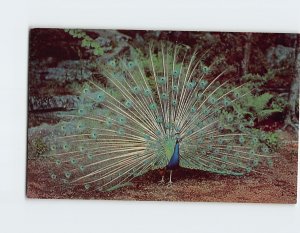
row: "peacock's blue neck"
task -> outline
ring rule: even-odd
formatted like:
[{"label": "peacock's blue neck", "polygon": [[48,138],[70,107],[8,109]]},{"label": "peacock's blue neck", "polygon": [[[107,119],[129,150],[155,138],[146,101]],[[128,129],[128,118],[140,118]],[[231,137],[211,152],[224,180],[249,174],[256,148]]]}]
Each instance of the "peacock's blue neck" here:
[{"label": "peacock's blue neck", "polygon": [[179,154],[179,142],[177,141],[175,145],[173,154],[167,166],[167,169],[173,169],[179,166],[180,155]]}]

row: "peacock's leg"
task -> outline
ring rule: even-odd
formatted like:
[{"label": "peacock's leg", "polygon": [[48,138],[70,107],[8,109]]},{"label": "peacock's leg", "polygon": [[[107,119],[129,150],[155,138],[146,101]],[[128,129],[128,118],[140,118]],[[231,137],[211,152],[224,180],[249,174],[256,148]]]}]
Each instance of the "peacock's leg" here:
[{"label": "peacock's leg", "polygon": [[172,169],[170,172],[170,176],[168,184],[171,185],[173,183],[171,179],[172,177]]},{"label": "peacock's leg", "polygon": [[160,179],[159,183],[163,183],[161,184],[165,183],[164,176],[163,174],[161,181]]}]

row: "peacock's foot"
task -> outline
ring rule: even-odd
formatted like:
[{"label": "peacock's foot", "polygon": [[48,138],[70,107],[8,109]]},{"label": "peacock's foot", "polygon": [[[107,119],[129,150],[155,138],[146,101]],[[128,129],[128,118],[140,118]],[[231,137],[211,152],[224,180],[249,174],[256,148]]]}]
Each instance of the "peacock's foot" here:
[{"label": "peacock's foot", "polygon": [[166,180],[162,179],[157,183],[162,184],[166,183],[165,182],[165,181]]},{"label": "peacock's foot", "polygon": [[171,181],[169,181],[167,185],[168,186],[170,186],[174,183]]}]

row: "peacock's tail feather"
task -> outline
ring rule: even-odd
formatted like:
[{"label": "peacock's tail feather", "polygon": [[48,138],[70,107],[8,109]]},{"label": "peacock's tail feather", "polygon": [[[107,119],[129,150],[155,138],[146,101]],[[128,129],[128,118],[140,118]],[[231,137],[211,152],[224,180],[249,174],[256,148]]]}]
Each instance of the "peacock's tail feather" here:
[{"label": "peacock's tail feather", "polygon": [[46,155],[50,160],[52,164],[51,178],[63,184],[83,185],[87,189],[92,187],[101,190],[111,190],[125,184],[134,178],[154,169],[166,167],[172,155],[176,139],[180,137],[180,166],[182,167],[233,175],[242,175],[251,171],[259,162],[262,157],[268,157],[268,148],[261,139],[252,135],[251,130],[253,124],[252,120],[244,117],[239,110],[242,98],[251,92],[251,86],[245,83],[240,83],[237,87],[224,79],[225,72],[217,74],[214,69],[215,61],[210,58],[210,66],[204,64],[208,53],[191,52],[188,47],[166,43],[156,45],[151,43],[146,53],[136,49],[132,49],[130,59],[126,57],[109,61],[105,64],[99,64],[106,78],[106,82],[94,80],[86,82],[82,87],[79,94],[80,102],[76,110],[62,114],[63,120],[47,139],[50,150]]}]

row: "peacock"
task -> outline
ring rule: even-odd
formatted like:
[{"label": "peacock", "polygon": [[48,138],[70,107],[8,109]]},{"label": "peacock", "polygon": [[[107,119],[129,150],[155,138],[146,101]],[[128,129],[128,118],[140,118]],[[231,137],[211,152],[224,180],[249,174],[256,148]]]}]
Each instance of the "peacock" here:
[{"label": "peacock", "polygon": [[179,167],[204,171],[226,175],[241,176],[254,171],[261,160],[271,158],[270,149],[265,142],[263,133],[254,133],[254,121],[250,114],[242,111],[243,98],[253,92],[253,85],[236,78],[227,78],[229,70],[225,68],[220,73],[221,60],[209,57],[209,51],[204,51],[181,44],[165,42],[151,42],[144,48],[130,48],[129,55],[112,58],[106,61],[98,61],[102,76],[86,80],[78,86],[78,102],[75,109],[60,114],[61,120],[44,139],[49,149],[44,155],[49,164],[49,175],[55,184],[67,186],[80,186],[87,190],[110,191],[127,185],[135,178],[143,175],[152,170],[158,170],[162,177],[160,182],[164,183],[164,178],[169,170],[168,184],[172,184],[172,172]]}]

